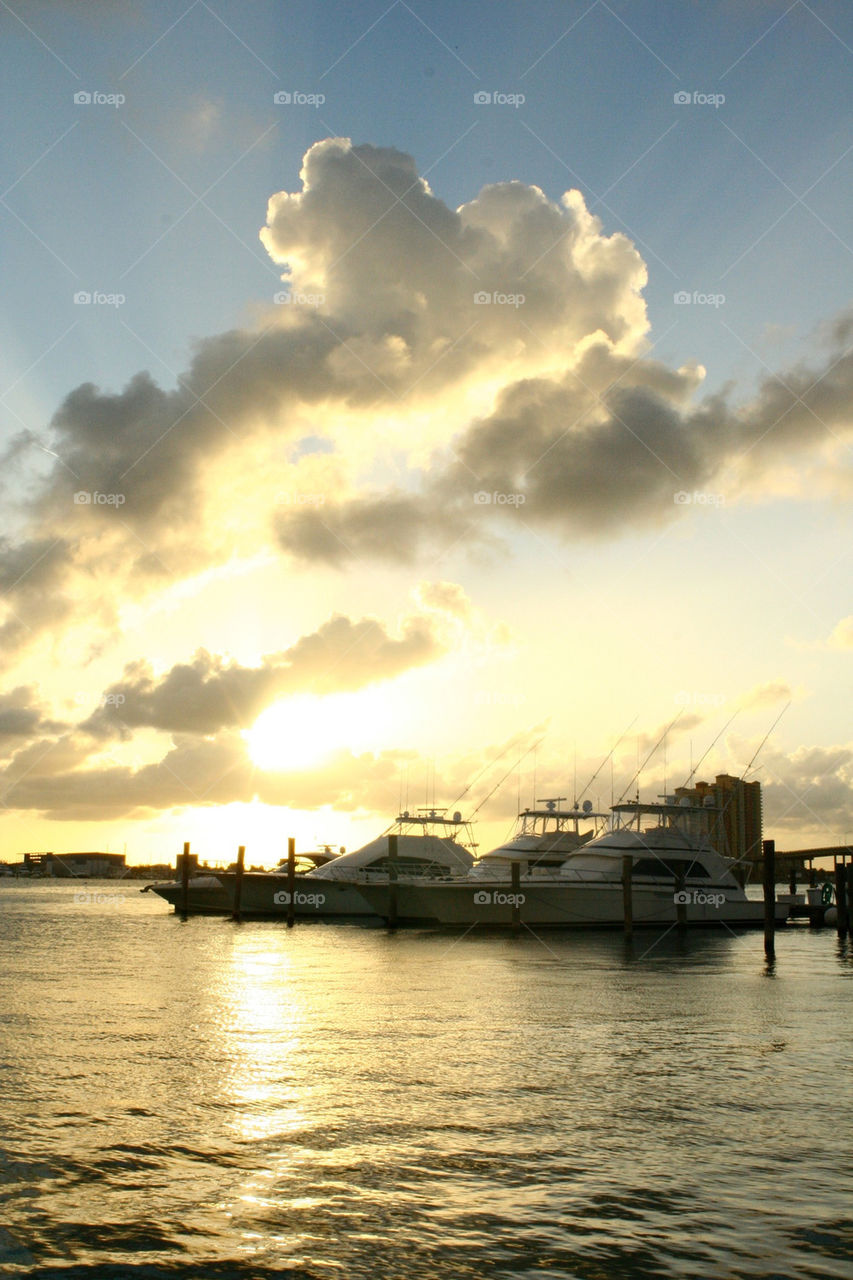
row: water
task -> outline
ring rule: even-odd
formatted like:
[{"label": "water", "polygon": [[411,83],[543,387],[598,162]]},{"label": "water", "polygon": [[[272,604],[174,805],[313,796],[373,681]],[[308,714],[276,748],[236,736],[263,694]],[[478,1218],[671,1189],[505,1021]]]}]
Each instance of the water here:
[{"label": "water", "polygon": [[6,882],[0,884],[3,1046],[0,1262],[9,1276],[58,1277],[373,1277],[620,1277],[850,1277],[853,1252],[853,1201],[848,1190],[853,1097],[849,1081],[853,955],[830,931],[791,930],[778,937],[776,972],[766,970],[760,934],[636,935],[632,954],[619,933],[511,937],[385,930],[310,921],[288,932],[281,924],[176,919],[162,901],[128,883]]}]

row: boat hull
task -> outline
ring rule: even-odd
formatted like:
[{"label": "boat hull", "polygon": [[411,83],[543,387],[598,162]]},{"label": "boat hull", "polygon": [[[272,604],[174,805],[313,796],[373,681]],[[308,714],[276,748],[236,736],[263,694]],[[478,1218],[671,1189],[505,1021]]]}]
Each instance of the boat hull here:
[{"label": "boat hull", "polygon": [[[329,879],[315,880],[305,876],[296,876],[294,883],[295,887],[293,915],[300,918],[356,917],[376,919],[375,913],[353,884]],[[244,917],[265,918],[286,918],[289,913],[288,879],[284,875],[246,873],[243,878],[240,902],[240,915]],[[197,882],[190,880],[187,898],[187,914],[233,915],[235,899],[235,873],[224,873],[213,877],[204,877]],[[182,911],[182,884],[176,881],[150,885],[150,890],[168,902],[178,911]]]},{"label": "boat hull", "polygon": [[[605,882],[521,884],[516,895],[506,882],[470,882],[423,886],[399,883],[396,890],[396,912],[393,912],[388,886],[368,885],[363,888],[364,897],[378,915],[401,924],[438,923],[443,925],[509,927],[517,924],[540,928],[599,928],[624,926],[624,905],[622,883]],[[686,891],[685,913],[688,926],[758,927],[764,924],[764,902],[733,897],[732,890],[705,888]],[[634,927],[658,927],[678,923],[678,906],[672,886],[633,886],[632,915]],[[784,904],[776,904],[776,922],[783,923],[788,912]]]}]

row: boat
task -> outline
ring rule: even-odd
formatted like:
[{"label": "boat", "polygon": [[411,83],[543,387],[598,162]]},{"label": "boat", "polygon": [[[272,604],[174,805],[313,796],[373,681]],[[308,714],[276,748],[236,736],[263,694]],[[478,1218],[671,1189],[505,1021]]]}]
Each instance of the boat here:
[{"label": "boat", "polygon": [[[633,926],[686,925],[744,927],[764,924],[764,901],[750,899],[733,871],[734,863],[715,846],[723,842],[716,807],[689,803],[689,799],[667,796],[654,803],[626,802],[612,805],[607,829],[565,851],[556,844],[545,857],[525,858],[518,840],[483,857],[467,875],[442,884],[399,884],[392,898],[387,886],[365,885],[361,891],[374,910],[388,921],[466,926],[578,928],[624,926],[625,917],[624,860],[631,859],[631,905]],[[786,918],[788,906],[777,902],[774,915],[780,924]],[[518,864],[507,878],[505,861]]]},{"label": "boat", "polygon": [[[187,889],[187,912],[191,914],[232,915],[234,910],[236,871],[205,869],[189,877]],[[286,859],[270,872],[244,871],[241,892],[241,912],[251,913],[251,902],[262,896],[270,877],[275,877],[277,883],[287,883],[288,865]],[[328,844],[317,851],[297,854],[295,860],[296,885],[300,885],[310,872],[342,855],[334,854]],[[153,892],[179,910],[183,909],[183,885],[178,871],[176,879],[148,884],[140,892]]]},{"label": "boat", "polygon": [[[363,885],[388,883],[389,876],[403,874],[419,883],[430,883],[465,874],[474,863],[474,843],[470,825],[459,812],[445,818],[445,811],[430,809],[401,813],[385,831],[356,851],[334,855],[327,849],[320,854],[299,855],[312,865],[297,867],[291,912],[291,892],[286,861],[270,872],[243,872],[239,914],[248,917],[372,917],[376,915],[361,893]],[[236,871],[215,871],[192,877],[188,884],[187,913],[231,915],[235,907]],[[180,880],[145,886],[181,911],[183,906]],[[389,862],[390,838],[396,839],[396,854]]]}]

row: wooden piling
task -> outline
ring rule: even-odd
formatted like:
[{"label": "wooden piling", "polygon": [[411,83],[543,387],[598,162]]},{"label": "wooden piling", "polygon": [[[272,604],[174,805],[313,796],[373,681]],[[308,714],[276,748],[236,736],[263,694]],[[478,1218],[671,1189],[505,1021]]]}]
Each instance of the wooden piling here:
[{"label": "wooden piling", "polygon": [[288,841],[287,874],[287,927],[292,928],[295,920],[295,895],[296,891],[295,878],[295,838],[290,837]]},{"label": "wooden piling", "polygon": [[183,852],[181,858],[181,914],[184,920],[188,917],[189,894],[189,853],[190,845],[188,841],[183,844]]},{"label": "wooden piling", "polygon": [[687,905],[686,878],[686,871],[683,871],[675,876],[675,882],[676,922],[680,928],[686,927],[687,923]]},{"label": "wooden piling", "polygon": [[847,880],[846,869],[844,861],[835,860],[834,864],[837,919],[837,933],[840,940],[847,936],[849,926],[849,904],[847,898]]},{"label": "wooden piling", "polygon": [[622,857],[622,878],[623,900],[624,931],[626,937],[631,938],[633,930],[633,914],[632,881],[633,858],[630,854]]},{"label": "wooden piling", "polygon": [[244,866],[245,846],[239,846],[238,850],[233,892],[232,913],[232,920],[239,921],[241,917],[240,912]]},{"label": "wooden piling", "polygon": [[764,946],[766,958],[773,961],[775,956],[775,840],[764,840],[762,844],[763,856]]},{"label": "wooden piling", "polygon": [[520,891],[520,862],[516,860],[511,862],[511,892],[513,897],[511,921],[513,932],[519,932],[521,926]]},{"label": "wooden piling", "polygon": [[848,931],[853,938],[853,860],[846,865],[846,903]]},{"label": "wooden piling", "polygon": [[389,895],[388,918],[388,924],[390,928],[396,928],[397,922],[398,900],[398,889],[397,885],[398,869],[397,861],[398,853],[398,835],[389,833],[388,840],[388,866],[389,884],[388,889]]}]

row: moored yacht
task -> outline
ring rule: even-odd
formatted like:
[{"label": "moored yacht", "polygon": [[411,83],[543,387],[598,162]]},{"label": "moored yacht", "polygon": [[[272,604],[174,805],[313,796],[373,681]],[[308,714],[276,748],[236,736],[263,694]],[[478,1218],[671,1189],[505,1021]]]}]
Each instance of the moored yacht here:
[{"label": "moored yacht", "polygon": [[[719,825],[716,810],[666,796],[658,803],[626,802],[612,806],[609,829],[555,858],[519,866],[517,879],[508,884],[506,874],[496,876],[483,869],[491,860],[487,854],[467,876],[445,884],[399,886],[396,904],[389,904],[387,889],[365,885],[364,896],[379,914],[391,919],[395,908],[397,922],[432,920],[447,925],[562,927],[574,928],[618,926],[624,923],[623,867],[625,858],[631,858],[631,901],[634,926],[666,926],[681,921],[690,925],[750,926],[763,924],[763,902],[750,899],[732,871],[733,863],[714,846],[712,834]],[[777,903],[776,919],[783,922],[788,908]],[[521,862],[520,849],[509,861]]]},{"label": "moored yacht", "polygon": [[[474,861],[474,844],[469,823],[458,813],[446,818],[443,810],[430,809],[400,814],[385,832],[354,852],[337,856],[326,850],[321,854],[299,855],[294,885],[292,914],[301,917],[368,917],[376,915],[361,893],[363,884],[387,884],[390,875],[403,874],[425,884],[467,873]],[[286,861],[270,872],[244,872],[241,890],[240,915],[251,917],[284,917],[290,914],[290,889]],[[190,878],[187,906],[188,913],[230,914],[234,911],[236,872],[216,872]],[[180,910],[182,903],[182,885],[177,881],[146,886]],[[389,861],[389,837],[396,838],[396,856]]]}]

